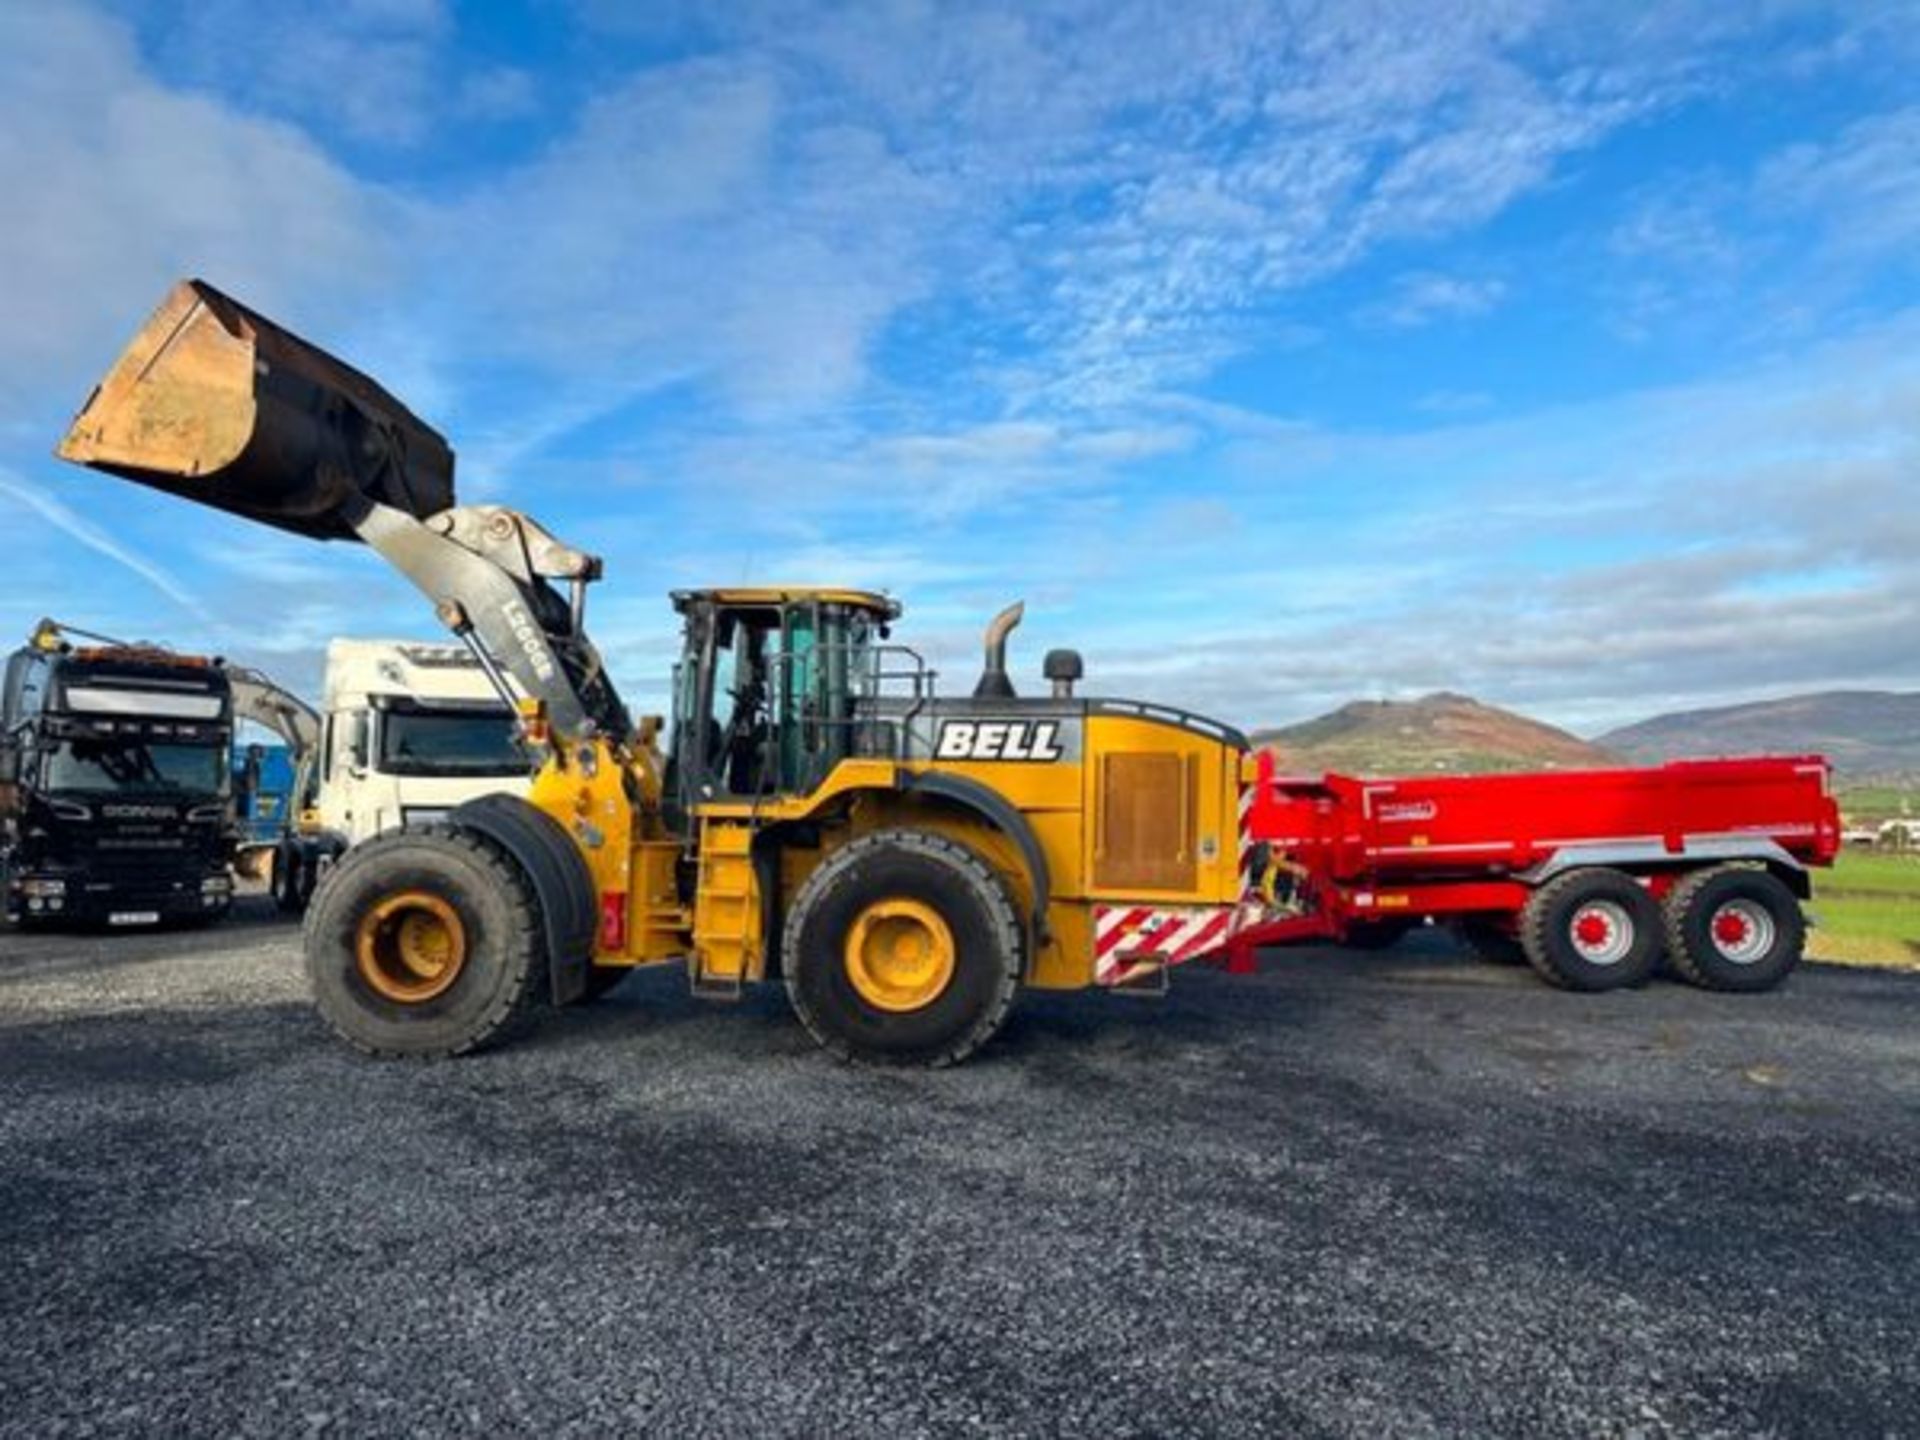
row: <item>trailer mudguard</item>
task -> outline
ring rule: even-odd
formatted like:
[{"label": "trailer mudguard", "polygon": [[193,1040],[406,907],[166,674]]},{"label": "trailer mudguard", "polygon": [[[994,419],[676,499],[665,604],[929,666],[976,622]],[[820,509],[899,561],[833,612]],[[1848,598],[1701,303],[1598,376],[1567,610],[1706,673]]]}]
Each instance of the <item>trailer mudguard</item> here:
[{"label": "trailer mudguard", "polygon": [[1033,888],[1032,934],[1038,943],[1048,939],[1047,917],[1051,890],[1050,869],[1036,835],[1024,815],[1001,794],[971,778],[939,771],[900,771],[895,782],[903,792],[937,797],[952,801],[975,812],[1011,839],[1022,854]]},{"label": "trailer mudguard", "polygon": [[551,998],[556,1005],[568,1004],[584,996],[598,927],[598,909],[592,877],[584,858],[562,825],[522,797],[491,793],[463,803],[449,813],[450,823],[479,833],[507,852],[527,875],[539,903],[548,952]]},{"label": "trailer mudguard", "polygon": [[1804,864],[1772,839],[1762,836],[1738,835],[1686,836],[1676,850],[1656,841],[1573,844],[1560,847],[1541,863],[1515,874],[1515,878],[1535,887],[1570,869],[1599,866],[1623,869],[1635,872],[1741,862],[1763,863],[1802,900],[1811,898],[1811,879]]}]

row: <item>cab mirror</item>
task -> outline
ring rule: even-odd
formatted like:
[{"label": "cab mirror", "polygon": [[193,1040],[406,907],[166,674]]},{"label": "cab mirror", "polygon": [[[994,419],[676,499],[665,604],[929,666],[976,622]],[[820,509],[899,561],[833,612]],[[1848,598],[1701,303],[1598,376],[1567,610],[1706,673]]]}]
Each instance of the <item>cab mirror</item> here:
[{"label": "cab mirror", "polygon": [[0,740],[0,786],[13,786],[18,784],[20,775],[21,761],[20,749],[14,740]]}]

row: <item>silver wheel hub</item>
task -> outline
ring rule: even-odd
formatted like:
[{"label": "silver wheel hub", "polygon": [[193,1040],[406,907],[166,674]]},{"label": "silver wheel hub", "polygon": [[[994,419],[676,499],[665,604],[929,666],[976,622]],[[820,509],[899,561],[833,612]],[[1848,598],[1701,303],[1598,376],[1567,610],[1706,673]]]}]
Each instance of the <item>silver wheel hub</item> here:
[{"label": "silver wheel hub", "polygon": [[1746,899],[1733,899],[1716,908],[1709,922],[1709,933],[1716,952],[1730,963],[1745,965],[1755,963],[1765,958],[1774,948],[1777,930],[1773,917],[1765,907]]},{"label": "silver wheel hub", "polygon": [[1621,963],[1631,951],[1635,942],[1635,922],[1625,907],[1612,900],[1591,900],[1581,905],[1574,913],[1569,924],[1569,938],[1576,953],[1586,962],[1600,966],[1611,966]]}]

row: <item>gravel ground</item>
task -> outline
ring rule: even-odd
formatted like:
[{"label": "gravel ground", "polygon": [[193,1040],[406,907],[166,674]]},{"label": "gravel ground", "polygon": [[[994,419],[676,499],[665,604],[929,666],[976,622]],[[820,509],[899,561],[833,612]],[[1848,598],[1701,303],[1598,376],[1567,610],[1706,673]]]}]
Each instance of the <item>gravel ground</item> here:
[{"label": "gravel ground", "polygon": [[948,1432],[1399,1434],[1920,1434],[1920,978],[1809,968],[1775,996],[1719,998],[1661,982],[1636,993],[1578,998],[1444,952],[1276,954],[1260,977],[1185,974],[1160,1004],[1093,996],[1029,999],[988,1054],[952,1073],[882,1075],[835,1065],[813,1050],[775,992],[722,1008],[690,1001],[677,974],[645,974],[501,1054],[434,1066],[363,1062],[327,1039],[303,1003],[293,929],[253,911],[210,933],[0,938],[0,1426],[5,1435],[494,1431],[873,1434]]}]

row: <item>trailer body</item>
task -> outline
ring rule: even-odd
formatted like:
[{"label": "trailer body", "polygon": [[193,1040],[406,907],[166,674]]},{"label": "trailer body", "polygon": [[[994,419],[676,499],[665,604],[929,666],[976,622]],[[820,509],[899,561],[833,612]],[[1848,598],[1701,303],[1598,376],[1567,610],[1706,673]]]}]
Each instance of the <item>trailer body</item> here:
[{"label": "trailer body", "polygon": [[1419,923],[1473,922],[1523,940],[1529,912],[1549,886],[1575,874],[1627,876],[1656,902],[1667,902],[1693,877],[1736,869],[1762,873],[1801,901],[1810,896],[1809,868],[1830,865],[1841,846],[1841,826],[1826,760],[1814,755],[1678,761],[1656,767],[1470,776],[1281,776],[1270,754],[1262,754],[1246,804],[1245,838],[1261,852],[1249,861],[1250,874],[1270,864],[1285,878],[1286,909],[1238,932],[1229,957],[1244,968],[1259,947],[1314,940],[1371,942]]}]

